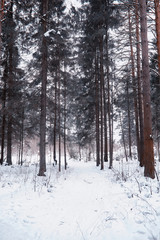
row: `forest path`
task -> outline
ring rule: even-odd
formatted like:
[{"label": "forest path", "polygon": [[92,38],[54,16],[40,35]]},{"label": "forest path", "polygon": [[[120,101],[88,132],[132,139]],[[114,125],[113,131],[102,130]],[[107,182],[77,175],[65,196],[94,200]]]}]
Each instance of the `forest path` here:
[{"label": "forest path", "polygon": [[[35,171],[25,170],[22,180],[18,174],[16,179],[12,179],[9,183],[12,187],[5,186],[5,187],[0,199],[0,240],[117,240],[121,239],[126,240],[133,240],[152,239],[152,225],[155,225],[155,214],[153,209],[145,202],[138,198],[132,197],[130,193],[123,187],[121,183],[116,181],[112,171],[107,169],[104,172],[95,167],[95,162],[85,162],[71,161],[67,172],[58,173],[56,170],[50,169],[46,178],[40,178],[35,175]],[[33,179],[30,182],[26,178]]]},{"label": "forest path", "polygon": [[71,166],[70,173],[66,180],[57,191],[56,204],[56,210],[59,215],[60,219],[58,220],[56,229],[61,226],[60,236],[59,240],[62,239],[69,240],[74,239],[97,240],[117,240],[122,239],[133,240],[138,239],[136,240],[148,239],[145,235],[146,231],[145,227],[139,225],[142,223],[134,214],[133,208],[138,202],[131,202],[131,197],[122,187],[113,180],[113,172],[110,170],[102,171],[95,167],[95,163],[91,162],[72,162]]}]

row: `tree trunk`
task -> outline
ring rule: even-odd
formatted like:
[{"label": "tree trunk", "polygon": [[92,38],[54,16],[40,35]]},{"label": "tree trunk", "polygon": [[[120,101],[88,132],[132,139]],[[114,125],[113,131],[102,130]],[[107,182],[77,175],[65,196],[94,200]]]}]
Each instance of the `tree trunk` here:
[{"label": "tree trunk", "polygon": [[12,116],[9,116],[8,119],[7,134],[7,163],[8,165],[12,165]]},{"label": "tree trunk", "polygon": [[7,131],[7,163],[8,165],[12,165],[12,133],[13,115],[12,117],[13,112],[12,108],[13,102],[13,65],[13,40],[14,42],[13,33],[13,27],[12,29],[13,23],[13,2],[11,2],[11,5],[9,11],[9,23],[11,27],[10,38],[9,47],[8,45],[8,50],[9,58],[8,56],[9,61],[8,68],[9,75],[8,76],[8,114]]},{"label": "tree trunk", "polygon": [[151,108],[150,87],[150,78],[149,67],[148,48],[147,27],[147,20],[146,11],[147,13],[146,6],[146,0],[139,0],[140,6],[141,27],[141,35],[142,55],[142,64],[143,84],[143,94],[144,114],[144,161],[145,159],[144,165],[145,169],[144,170],[144,174],[146,177],[155,178],[154,159],[153,143],[152,130],[152,121]]},{"label": "tree trunk", "polygon": [[[67,88],[66,75],[64,78],[64,166],[66,171],[67,167],[67,161],[66,146],[66,121],[67,113],[66,104],[66,100]],[[66,69],[64,65],[64,72],[66,72]]]},{"label": "tree trunk", "polygon": [[0,0],[0,63],[1,65],[2,55],[2,24],[4,16],[4,0]]},{"label": "tree trunk", "polygon": [[2,50],[2,0],[0,0],[0,62],[1,64]]},{"label": "tree trunk", "polygon": [[2,119],[1,134],[2,135],[1,138],[1,153],[0,164],[2,165],[4,161],[4,152],[5,140],[5,136],[6,120],[6,98],[7,88],[6,84],[8,73],[7,61],[6,60],[6,65],[5,67],[3,79],[4,79],[4,86],[2,96]]},{"label": "tree trunk", "polygon": [[112,149],[113,151],[112,135],[112,128],[111,113],[111,103],[110,88],[110,83],[109,68],[109,61],[108,46],[108,33],[106,36],[106,50],[107,66],[107,86],[108,102],[108,120],[109,136],[109,169],[111,169],[113,165],[113,154]]},{"label": "tree trunk", "polygon": [[59,167],[59,173],[61,170],[61,103],[60,92],[61,94],[60,85],[60,59],[59,59],[58,74],[58,127],[59,143],[59,159],[58,163]]},{"label": "tree trunk", "polygon": [[[107,97],[108,103],[107,107],[108,117],[108,123],[109,135],[108,133],[109,141],[108,139],[107,144],[108,146],[109,144],[109,148],[107,145],[107,152],[109,151],[109,169],[111,169],[113,165],[113,136],[112,131],[113,131],[112,127],[113,123],[111,118],[111,114],[112,110],[111,109],[111,105],[110,82],[109,64],[109,56],[108,52],[109,48],[109,34],[108,30],[109,26],[108,23],[109,19],[109,15],[110,1],[108,0],[105,3],[105,13],[107,20],[105,21],[106,35],[106,61],[107,65],[106,67],[107,71],[106,76],[107,74]],[[107,116],[106,119],[107,121]],[[108,155],[108,153],[106,154]],[[107,157],[108,160],[108,156]]]},{"label": "tree trunk", "polygon": [[105,85],[103,81],[103,98],[104,114],[104,162],[108,162],[108,141],[107,126],[107,111],[106,100]]},{"label": "tree trunk", "polygon": [[40,161],[39,176],[45,176],[46,168],[46,95],[47,77],[47,64],[48,66],[47,59],[47,45],[46,38],[44,35],[44,34],[47,30],[47,20],[48,4],[48,0],[42,0],[41,5],[42,3],[42,65],[41,69],[42,69],[41,75],[42,79],[41,92],[41,107],[40,126]]},{"label": "tree trunk", "polygon": [[[1,135],[2,135],[1,138],[1,154],[0,163],[2,166],[4,159],[4,145],[5,129],[5,111],[6,95],[6,80],[4,75],[4,86],[2,100],[2,120]],[[2,54],[2,28],[3,12],[4,4],[4,0],[0,0],[0,64],[1,66]]]},{"label": "tree trunk", "polygon": [[103,135],[104,123],[103,125],[104,121],[104,113],[103,100],[104,96],[103,93],[104,77],[103,60],[103,37],[101,37],[100,42],[100,47],[99,45],[100,51],[100,95],[101,111],[101,170],[105,169],[104,168],[104,151],[103,153],[104,149],[102,148],[104,148],[103,139]]},{"label": "tree trunk", "polygon": [[159,85],[160,83],[160,4],[159,0],[154,0],[155,8],[155,15],[156,19],[155,17],[156,24],[156,28],[157,42],[157,47],[158,59],[158,63],[159,79]]},{"label": "tree trunk", "polygon": [[134,110],[135,114],[136,130],[136,134],[137,150],[138,160],[140,160],[140,148],[139,144],[140,146],[139,131],[139,126],[138,111],[137,94],[137,87],[135,79],[135,70],[134,55],[133,51],[132,34],[132,27],[131,22],[130,9],[128,10],[129,20],[129,35],[130,47],[131,59],[132,75],[132,81],[134,97]]},{"label": "tree trunk", "polygon": [[96,104],[95,108],[96,110],[96,166],[99,166],[100,162],[100,144],[99,140],[100,142],[99,135],[99,88],[98,73],[98,62],[97,55],[96,53],[95,60],[95,81],[96,91],[95,89],[96,93],[95,91]]},{"label": "tree trunk", "polygon": [[[113,155],[114,141],[113,135],[114,127],[114,121],[113,117],[114,113],[113,107],[114,97],[114,92],[113,94],[114,91],[113,82],[112,80],[111,93],[111,98],[110,102],[111,110],[111,117],[112,115],[111,122],[111,158],[113,163]],[[114,75],[114,81],[115,79],[115,73]]]},{"label": "tree trunk", "polygon": [[[103,79],[103,98],[104,114],[104,162],[108,162],[108,141],[107,126],[107,111],[106,96],[105,86],[105,82]],[[107,63],[108,64],[109,64],[108,60]]]},{"label": "tree trunk", "polygon": [[135,8],[136,12],[136,39],[137,45],[136,43],[137,59],[137,75],[138,93],[138,108],[139,120],[140,140],[139,144],[140,158],[140,166],[143,167],[144,165],[144,129],[143,104],[142,88],[141,69],[140,49],[140,41],[139,18],[138,0],[136,0]]},{"label": "tree trunk", "polygon": [[158,118],[159,117],[158,110],[158,106],[156,103],[156,107],[155,112],[156,112],[155,116],[155,120],[156,130],[155,128],[156,133],[155,131],[157,146],[157,153],[158,161],[160,161],[160,148],[159,135],[159,131],[158,127],[159,123]]},{"label": "tree trunk", "polygon": [[129,157],[132,158],[131,143],[131,121],[130,110],[130,106],[129,91],[129,79],[127,79],[127,87],[126,85],[127,89],[127,109],[128,123],[128,141],[129,153]]},{"label": "tree trunk", "polygon": [[122,134],[122,138],[124,150],[126,161],[127,163],[128,161],[127,153],[126,146],[125,137],[123,128],[122,123],[121,113],[120,115],[119,113],[120,121],[121,128]]},{"label": "tree trunk", "polygon": [[57,163],[56,154],[56,141],[57,127],[57,70],[56,70],[55,85],[55,100],[54,115],[54,126],[53,141],[53,159],[55,164]]},{"label": "tree trunk", "polygon": [[22,167],[23,164],[23,153],[24,139],[24,106],[22,109],[21,121],[20,132],[20,163]]}]

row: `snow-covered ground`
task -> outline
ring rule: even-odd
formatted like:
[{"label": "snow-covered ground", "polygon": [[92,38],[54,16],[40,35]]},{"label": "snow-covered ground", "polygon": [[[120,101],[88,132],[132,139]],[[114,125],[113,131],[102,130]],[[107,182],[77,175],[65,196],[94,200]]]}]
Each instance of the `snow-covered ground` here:
[{"label": "snow-covered ground", "polygon": [[95,167],[95,162],[81,162],[70,160],[68,170],[59,173],[57,168],[48,165],[47,177],[37,177],[38,165],[24,166],[12,166],[14,167],[4,166],[0,167],[0,240],[121,240],[160,240],[160,186],[158,180],[144,179],[143,172],[134,161],[122,164],[122,162],[115,161],[113,170],[106,169],[102,171]]}]

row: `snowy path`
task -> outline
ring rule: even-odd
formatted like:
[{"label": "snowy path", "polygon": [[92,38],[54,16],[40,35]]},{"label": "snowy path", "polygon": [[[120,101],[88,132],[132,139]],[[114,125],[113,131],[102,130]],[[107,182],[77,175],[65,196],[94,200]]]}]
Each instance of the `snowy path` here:
[{"label": "snowy path", "polygon": [[[159,229],[160,223],[157,211],[146,201],[140,198],[132,197],[128,191],[118,183],[112,180],[112,171],[101,171],[95,167],[95,163],[71,162],[68,173],[61,176],[57,173],[54,183],[51,175],[48,182],[43,179],[43,185],[38,184],[38,179],[28,187],[27,183],[20,183],[21,179],[17,177],[14,183],[9,182],[7,186],[0,188],[0,240],[117,240],[121,239],[126,240],[154,240],[155,228],[157,237],[160,233]],[[36,192],[33,191],[33,184],[34,188],[37,183]]]}]

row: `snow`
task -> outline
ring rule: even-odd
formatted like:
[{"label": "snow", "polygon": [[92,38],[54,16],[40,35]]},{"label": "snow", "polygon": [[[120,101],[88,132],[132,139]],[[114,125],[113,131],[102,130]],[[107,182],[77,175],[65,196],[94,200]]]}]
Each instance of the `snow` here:
[{"label": "snow", "polygon": [[104,171],[99,170],[93,161],[89,162],[70,160],[69,167],[67,171],[58,172],[58,168],[48,164],[47,177],[38,177],[38,164],[27,166],[0,166],[0,229],[0,240],[85,240],[117,240],[121,239],[126,240],[149,240],[160,239],[160,186],[157,179],[152,180],[143,177],[143,171],[135,160],[127,162],[119,161],[114,162],[114,169],[110,170],[106,167]]},{"label": "snow", "polygon": [[[50,33],[52,32],[55,33],[57,32],[53,29],[51,29],[46,32],[44,34],[45,37],[50,37]],[[60,32],[57,33],[60,34]]]},{"label": "snow", "polygon": [[81,7],[81,1],[79,0],[66,0],[65,2],[67,9],[70,9],[71,6],[75,6],[73,7],[77,8]]}]

